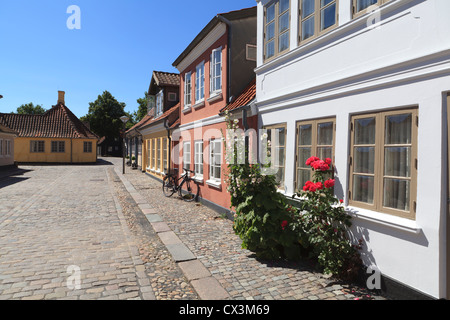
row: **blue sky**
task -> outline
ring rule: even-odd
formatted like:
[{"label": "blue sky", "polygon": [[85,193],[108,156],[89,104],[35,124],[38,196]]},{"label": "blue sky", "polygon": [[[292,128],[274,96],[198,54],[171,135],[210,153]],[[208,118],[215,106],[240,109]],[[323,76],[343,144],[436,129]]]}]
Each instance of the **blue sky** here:
[{"label": "blue sky", "polygon": [[[0,112],[13,112],[22,104],[31,102],[42,105],[47,109],[56,104],[58,90],[66,91],[66,104],[78,118],[88,113],[89,103],[95,101],[98,95],[107,90],[121,102],[127,103],[126,111],[132,112],[137,109],[136,99],[142,97],[148,88],[153,70],[172,72],[178,72],[171,64],[202,29],[216,14],[256,6],[256,0],[229,0],[225,1],[205,0],[186,1],[182,0],[161,1],[149,0],[2,0],[0,4],[0,94],[4,96],[0,101]],[[71,16],[66,9],[73,4],[80,8],[81,29],[70,30],[67,26],[67,21]]]}]

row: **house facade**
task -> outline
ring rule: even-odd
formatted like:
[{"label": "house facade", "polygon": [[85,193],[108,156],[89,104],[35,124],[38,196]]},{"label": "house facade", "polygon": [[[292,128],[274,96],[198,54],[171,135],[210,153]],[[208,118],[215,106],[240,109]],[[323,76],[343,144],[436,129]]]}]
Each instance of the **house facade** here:
[{"label": "house facade", "polygon": [[17,132],[16,132],[5,126],[0,124],[0,167],[10,166],[14,165],[14,141],[17,136]]},{"label": "house facade", "polygon": [[398,284],[416,294],[436,298],[449,298],[450,288],[448,198],[449,198],[448,115],[450,84],[450,2],[446,0],[281,0],[275,1],[257,0],[258,16],[258,46],[256,76],[257,103],[260,128],[283,128],[285,132],[284,193],[290,197],[311,178],[311,171],[306,168],[305,161],[312,156],[333,158],[336,195],[343,199],[348,211],[353,217],[352,235],[355,241],[361,238],[366,242],[362,254],[365,265],[380,272],[385,282]]},{"label": "house facade", "polygon": [[44,114],[40,115],[8,114],[0,113],[0,124],[5,125],[17,133],[17,137],[14,144],[14,160],[19,163],[95,163],[97,159],[97,145],[98,137],[93,133],[65,106],[64,97],[64,92],[59,92],[58,103]]},{"label": "house facade", "polygon": [[244,89],[251,83],[255,76],[253,71],[256,66],[256,55],[251,56],[256,47],[256,7],[220,14],[212,19],[172,64],[180,73],[180,126],[173,136],[173,141],[179,144],[174,150],[174,162],[180,167],[179,174],[183,174],[185,168],[195,172],[195,178],[199,185],[201,202],[214,206],[219,211],[228,212],[230,205],[230,198],[224,178],[224,173],[227,167],[225,161],[223,135],[226,129],[226,125],[222,111],[231,103],[239,97]]}]

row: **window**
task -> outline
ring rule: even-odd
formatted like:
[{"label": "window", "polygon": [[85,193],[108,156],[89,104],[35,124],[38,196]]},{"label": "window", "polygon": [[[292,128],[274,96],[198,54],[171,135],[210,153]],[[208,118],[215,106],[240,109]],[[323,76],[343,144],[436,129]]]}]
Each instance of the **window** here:
[{"label": "window", "polygon": [[[11,152],[11,140],[5,140],[5,154],[7,157],[12,155]],[[0,156],[1,154],[1,149],[0,151]]]},{"label": "window", "polygon": [[157,171],[161,171],[161,140],[162,139],[158,138],[156,140],[156,163],[155,168]]},{"label": "window", "polygon": [[150,166],[151,160],[151,140],[147,140],[147,169],[151,168],[151,164]]},{"label": "window", "polygon": [[84,153],[92,153],[92,142],[84,142]]},{"label": "window", "polygon": [[414,219],[417,166],[417,109],[383,112],[374,114],[360,115],[352,117],[351,128],[350,186],[349,193],[350,204],[377,211],[384,212],[408,218]]},{"label": "window", "polygon": [[222,49],[221,47],[212,51],[211,57],[210,70],[210,91],[211,93],[218,92],[222,90]]},{"label": "window", "polygon": [[204,82],[205,78],[204,69],[204,62],[201,62],[196,68],[196,80],[195,87],[196,85],[195,92],[196,90],[195,101],[197,102],[202,101],[204,98]]},{"label": "window", "polygon": [[54,153],[65,153],[65,142],[63,141],[51,141],[51,152]]},{"label": "window", "polygon": [[190,171],[191,159],[191,142],[184,142],[183,145],[183,168],[189,169]]},{"label": "window", "polygon": [[163,149],[162,147],[163,155],[163,170],[166,171],[168,170],[168,140],[167,138],[163,138]]},{"label": "window", "polygon": [[44,153],[45,151],[45,141],[30,141],[30,152],[33,153]]},{"label": "window", "polygon": [[353,0],[353,12],[354,16],[359,16],[367,12],[374,10],[379,6],[391,0]]},{"label": "window", "polygon": [[191,106],[191,85],[192,87],[191,78],[191,72],[189,72],[185,74],[184,94],[184,108],[187,108]]},{"label": "window", "polygon": [[177,93],[173,92],[169,92],[168,95],[168,101],[173,102],[177,101]]},{"label": "window", "polygon": [[195,142],[194,153],[194,168],[195,174],[197,177],[202,178],[203,176],[203,141],[197,141]]},{"label": "window", "polygon": [[163,103],[164,97],[164,92],[162,89],[156,96],[156,113],[155,117],[159,116],[159,115],[163,114],[163,107],[164,101]]},{"label": "window", "polygon": [[263,128],[267,130],[267,140],[270,141],[270,153],[272,161],[271,165],[276,169],[275,177],[280,189],[284,189],[285,158],[286,136],[286,125],[284,124],[282,125],[277,125],[265,127]]},{"label": "window", "polygon": [[210,180],[219,181],[221,181],[221,173],[222,153],[222,147],[221,140],[217,139],[210,141]]},{"label": "window", "polygon": [[304,121],[297,123],[297,138],[296,173],[296,190],[301,190],[307,181],[311,181],[313,173],[310,166],[306,166],[307,159],[313,156],[323,159],[330,158],[334,161],[335,128],[335,119],[320,119],[318,120]]},{"label": "window", "polygon": [[3,145],[3,141],[5,140],[0,139],[0,157],[3,157],[4,154],[3,147],[4,149]]},{"label": "window", "polygon": [[280,0],[271,3],[271,4],[265,7],[264,14],[264,58],[269,59],[289,49],[290,21],[290,0]]},{"label": "window", "polygon": [[156,139],[153,139],[152,142],[152,157],[151,168],[154,170],[156,167],[156,155],[157,151],[156,146]]},{"label": "window", "polygon": [[299,36],[300,43],[328,31],[337,25],[337,11],[338,0],[300,0]]}]

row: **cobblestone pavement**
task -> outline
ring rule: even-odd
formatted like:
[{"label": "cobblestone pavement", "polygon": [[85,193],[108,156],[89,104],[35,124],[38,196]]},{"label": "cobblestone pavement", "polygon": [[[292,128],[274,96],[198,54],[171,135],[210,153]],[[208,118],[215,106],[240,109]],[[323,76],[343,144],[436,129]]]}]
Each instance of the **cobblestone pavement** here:
[{"label": "cobblestone pavement", "polygon": [[[175,197],[169,198],[164,197],[161,188],[161,183],[138,170],[132,170],[127,166],[126,173],[122,178],[129,182],[136,191],[158,214],[167,225],[189,249],[205,269],[226,291],[226,296],[222,299],[271,300],[356,300],[360,299],[381,300],[385,298],[373,294],[363,288],[350,284],[338,283],[314,270],[313,266],[307,263],[295,263],[264,261],[257,260],[251,252],[241,248],[241,242],[238,236],[233,233],[231,221],[222,217],[216,212],[198,203],[187,203]],[[120,176],[122,170],[121,161],[117,159],[109,159],[116,167],[116,171]]]},{"label": "cobblestone pavement", "polygon": [[0,180],[0,300],[32,299],[36,300],[71,299],[91,300],[102,299],[155,299],[154,291],[139,252],[136,238],[128,226],[113,186],[112,178],[108,171],[110,167],[102,163],[92,166],[21,166],[20,170],[9,176],[3,171]]}]

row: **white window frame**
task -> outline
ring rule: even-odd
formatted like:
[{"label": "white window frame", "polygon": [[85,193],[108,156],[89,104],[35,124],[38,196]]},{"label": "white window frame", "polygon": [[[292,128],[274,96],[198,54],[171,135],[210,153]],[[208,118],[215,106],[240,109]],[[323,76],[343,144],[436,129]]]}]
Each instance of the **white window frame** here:
[{"label": "white window frame", "polygon": [[187,109],[191,107],[192,101],[192,72],[189,72],[185,74],[184,93],[184,109]]},{"label": "white window frame", "polygon": [[151,145],[151,140],[147,140],[147,164],[146,168],[148,172],[151,168],[150,163],[151,165],[151,152],[152,154]]},{"label": "white window frame", "polygon": [[11,140],[5,140],[5,155],[6,157],[10,157],[12,155],[11,150]]},{"label": "white window frame", "polygon": [[183,142],[183,169],[186,168],[190,170],[191,168],[191,143],[190,141],[187,141]]},{"label": "white window frame", "polygon": [[164,102],[164,92],[162,89],[156,96],[156,117],[157,117],[163,114]]},{"label": "white window frame", "polygon": [[5,140],[1,139],[0,140],[0,158],[3,158],[4,154],[3,147],[3,141]]},{"label": "white window frame", "polygon": [[203,180],[204,169],[203,152],[203,142],[204,141],[200,140],[194,142],[194,165],[195,179],[198,180]]},{"label": "white window frame", "polygon": [[[209,181],[208,179],[209,184],[212,184],[216,186],[220,185],[221,181],[222,159],[222,143],[221,139],[212,139],[214,140],[210,140],[209,147],[210,160],[209,167]],[[219,164],[215,163],[214,159],[217,154],[219,154],[221,160]],[[219,177],[214,176],[214,172],[218,167],[219,169]]]},{"label": "white window frame", "polygon": [[[220,94],[218,93],[222,92],[222,47],[213,50],[211,55],[210,64],[210,95]],[[216,72],[217,68],[215,67],[220,64],[220,70],[218,75]],[[218,87],[216,87],[216,79],[218,79],[219,83]]]},{"label": "white window frame", "polygon": [[196,67],[195,86],[195,103],[198,103],[204,101],[205,93],[205,74],[204,61],[203,61]]}]

